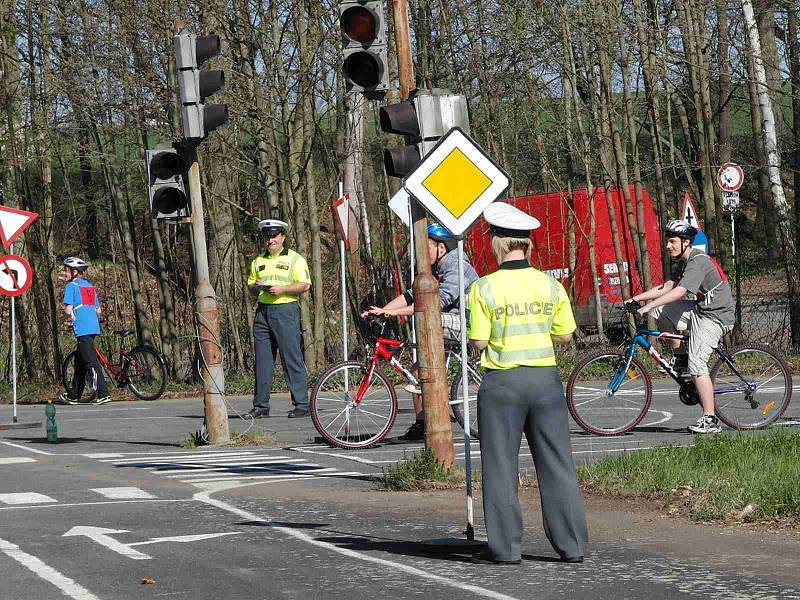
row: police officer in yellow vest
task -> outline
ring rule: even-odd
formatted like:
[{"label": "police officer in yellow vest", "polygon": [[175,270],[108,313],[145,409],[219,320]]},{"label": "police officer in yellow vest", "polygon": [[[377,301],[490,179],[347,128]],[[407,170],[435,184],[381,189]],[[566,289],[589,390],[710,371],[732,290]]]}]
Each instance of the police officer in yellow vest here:
[{"label": "police officer in yellow vest", "polygon": [[282,364],[288,383],[294,408],[288,415],[291,419],[309,416],[308,379],[301,344],[300,312],[298,302],[299,295],[309,290],[311,282],[306,260],[296,252],[285,247],[287,223],[279,220],[269,219],[260,221],[259,229],[266,247],[252,262],[247,283],[252,294],[258,295],[258,306],[254,321],[255,377],[254,407],[248,414],[254,418],[270,417],[270,390],[273,378],[276,354],[280,352]]},{"label": "police officer in yellow vest", "polygon": [[545,534],[563,562],[582,562],[588,537],[585,515],[570,446],[567,408],[562,384],[557,370],[553,343],[568,343],[576,327],[569,300],[562,285],[552,277],[531,267],[529,263],[531,248],[530,231],[539,227],[537,219],[506,203],[496,201],[484,210],[484,217],[490,227],[492,250],[500,267],[496,272],[481,278],[472,285],[469,296],[469,337],[473,346],[481,351],[481,365],[486,371],[478,392],[478,420],[481,436],[482,488],[489,551],[473,556],[473,562],[484,564],[516,564],[520,563],[523,526],[518,496],[518,461],[521,438],[524,431],[535,464],[540,493]]}]

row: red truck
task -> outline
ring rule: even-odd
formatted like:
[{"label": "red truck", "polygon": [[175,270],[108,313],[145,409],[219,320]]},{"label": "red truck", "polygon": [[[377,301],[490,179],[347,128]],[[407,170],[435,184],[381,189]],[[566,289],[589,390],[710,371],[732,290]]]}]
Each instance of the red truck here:
[{"label": "red truck", "polygon": [[[554,193],[511,198],[504,200],[535,217],[543,224],[533,234],[534,246],[532,256],[532,265],[558,278],[571,294],[576,320],[584,333],[596,332],[595,302],[589,253],[589,195],[586,189],[574,190],[571,209],[568,193]],[[620,276],[614,249],[608,208],[604,188],[595,188],[593,198],[596,225],[595,236],[596,265],[604,323],[607,322],[609,308],[623,301],[620,285]],[[637,262],[623,196],[618,189],[612,189],[611,194],[616,216],[617,229],[621,236],[620,243],[623,259],[623,266],[631,278],[634,294],[642,291],[640,266]],[[651,285],[657,285],[663,282],[661,239],[658,220],[648,193],[643,188],[642,193],[644,207],[645,233],[650,264]],[[481,219],[469,232],[466,245],[474,266],[480,275],[492,272],[498,266],[492,255],[487,224]],[[576,256],[574,274],[569,271],[569,215],[574,211],[574,224]],[[630,194],[635,206],[635,192],[631,185]]]}]

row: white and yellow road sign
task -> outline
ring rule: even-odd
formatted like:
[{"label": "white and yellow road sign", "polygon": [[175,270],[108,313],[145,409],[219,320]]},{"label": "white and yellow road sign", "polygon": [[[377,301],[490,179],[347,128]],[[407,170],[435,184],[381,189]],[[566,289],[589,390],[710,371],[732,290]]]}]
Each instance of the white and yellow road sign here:
[{"label": "white and yellow road sign", "polygon": [[481,216],[483,209],[502,195],[509,187],[511,180],[507,173],[488,156],[480,146],[458,127],[449,131],[423,160],[416,170],[405,179],[403,185],[404,189],[418,200],[428,212],[455,236],[460,236]]}]

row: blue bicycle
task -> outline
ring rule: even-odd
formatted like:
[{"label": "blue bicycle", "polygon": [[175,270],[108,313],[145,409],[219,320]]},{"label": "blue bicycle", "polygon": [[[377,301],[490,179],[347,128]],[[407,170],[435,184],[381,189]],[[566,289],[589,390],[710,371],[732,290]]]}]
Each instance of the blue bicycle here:
[{"label": "blue bicycle", "polygon": [[[699,397],[692,379],[677,372],[669,362],[663,358],[649,341],[649,337],[670,340],[688,340],[688,336],[647,329],[634,312],[635,327],[628,330],[627,349],[597,351],[586,356],[573,371],[568,382],[566,394],[569,410],[576,423],[588,433],[604,436],[621,435],[636,427],[645,417],[651,404],[653,392],[652,379],[645,366],[636,355],[638,347],[646,352],[679,387],[678,394],[681,401],[688,406],[699,404]],[[717,360],[710,372],[714,386],[716,413],[720,421],[733,429],[762,429],[777,420],[788,407],[792,392],[792,379],[785,361],[770,348],[762,344],[750,343],[727,349],[716,347]]]}]

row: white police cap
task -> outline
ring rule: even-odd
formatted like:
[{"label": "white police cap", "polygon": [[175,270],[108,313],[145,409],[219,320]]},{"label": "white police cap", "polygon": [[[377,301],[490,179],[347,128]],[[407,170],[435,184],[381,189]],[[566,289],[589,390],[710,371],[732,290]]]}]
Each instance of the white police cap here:
[{"label": "white police cap", "polygon": [[258,230],[262,231],[265,229],[281,229],[285,232],[288,228],[288,224],[283,221],[275,219],[266,219],[258,222]]},{"label": "white police cap", "polygon": [[541,224],[537,219],[521,210],[505,202],[494,202],[485,208],[483,212],[483,217],[490,226],[490,232],[496,235],[503,237],[528,238],[531,231],[539,228]]}]

